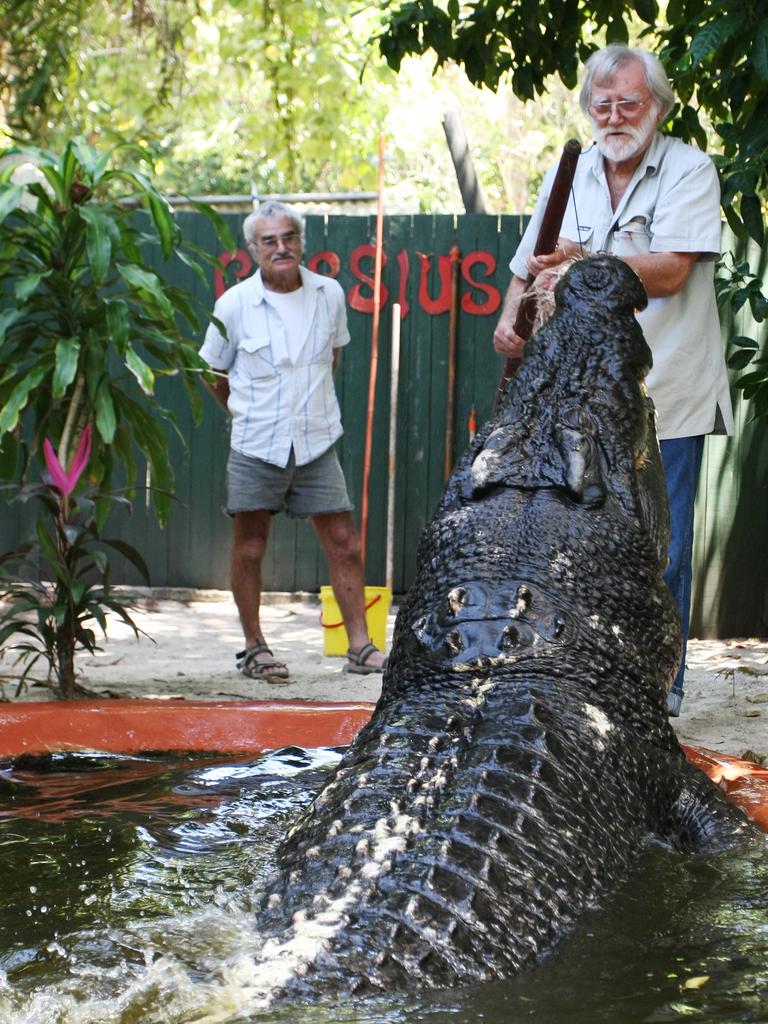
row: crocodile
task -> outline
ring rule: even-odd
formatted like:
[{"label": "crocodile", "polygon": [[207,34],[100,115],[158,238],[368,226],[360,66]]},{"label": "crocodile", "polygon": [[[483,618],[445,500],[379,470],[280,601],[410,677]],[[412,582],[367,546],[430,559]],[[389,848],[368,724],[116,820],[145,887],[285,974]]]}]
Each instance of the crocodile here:
[{"label": "crocodile", "polygon": [[666,499],[651,402],[643,386],[652,355],[633,313],[648,301],[639,277],[620,259],[601,255],[578,261],[556,286],[554,314],[534,336],[496,414],[478,433],[450,480],[420,543],[414,580],[399,610],[381,695],[371,718],[278,851],[276,873],[265,889],[257,918],[258,944],[247,980],[261,1005],[492,982],[532,967],[573,930],[587,909],[602,904],[629,874],[651,836],[680,851],[709,850],[746,839],[747,820],[700,771],[688,764],[667,718],[666,696],[680,658],[680,629],[673,601],[662,579],[668,543]]}]

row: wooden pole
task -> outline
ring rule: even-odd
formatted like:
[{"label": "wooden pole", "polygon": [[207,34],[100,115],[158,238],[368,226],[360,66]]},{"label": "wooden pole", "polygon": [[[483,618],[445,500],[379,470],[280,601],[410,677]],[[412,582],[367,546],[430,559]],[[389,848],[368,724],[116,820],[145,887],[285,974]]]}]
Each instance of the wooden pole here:
[{"label": "wooden pole", "polygon": [[400,348],[401,307],[399,303],[395,303],[392,308],[391,348],[390,402],[388,481],[386,555],[386,587],[393,593],[394,559],[395,486],[396,470],[396,439]]},{"label": "wooden pole", "polygon": [[451,283],[449,327],[447,397],[446,402],[446,419],[444,465],[444,480],[447,481],[452,471],[455,428],[455,388],[456,366],[456,352],[458,320],[459,276],[461,255],[458,244],[454,243],[450,250]]},{"label": "wooden pole", "polygon": [[[534,255],[550,254],[555,250],[570,194],[578,160],[581,153],[581,143],[576,139],[571,139],[565,144],[544,213],[534,249]],[[530,336],[535,318],[535,300],[529,291],[534,279],[533,275],[529,275],[526,284],[526,293],[521,300],[514,326],[515,332],[526,341]],[[497,407],[509,381],[517,371],[521,362],[519,358],[507,358],[498,388],[494,407]]]},{"label": "wooden pole", "polygon": [[361,507],[361,557],[365,569],[368,520],[369,496],[369,487],[371,464],[376,381],[378,366],[378,342],[381,300],[381,276],[383,260],[383,195],[385,135],[381,134],[379,140],[376,231],[372,333],[365,442]]}]

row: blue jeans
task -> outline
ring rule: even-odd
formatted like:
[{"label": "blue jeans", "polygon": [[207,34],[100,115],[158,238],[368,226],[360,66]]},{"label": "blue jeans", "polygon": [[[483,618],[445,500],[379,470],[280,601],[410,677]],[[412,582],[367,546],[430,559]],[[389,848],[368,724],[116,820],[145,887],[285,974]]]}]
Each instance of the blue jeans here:
[{"label": "blue jeans", "polygon": [[681,662],[673,686],[674,691],[683,693],[686,651],[689,628],[692,573],[692,557],[694,522],[694,507],[704,443],[704,436],[693,436],[660,441],[661,454],[666,480],[670,517],[670,529],[669,564],[664,574],[664,579],[672,594],[680,614],[683,640]]}]

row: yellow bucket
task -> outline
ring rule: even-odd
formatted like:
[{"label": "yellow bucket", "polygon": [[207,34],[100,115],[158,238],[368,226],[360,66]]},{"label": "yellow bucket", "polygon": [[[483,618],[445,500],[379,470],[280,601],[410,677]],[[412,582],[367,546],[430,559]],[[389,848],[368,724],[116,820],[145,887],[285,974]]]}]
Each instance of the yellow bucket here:
[{"label": "yellow bucket", "polygon": [[[321,614],[320,620],[323,630],[325,656],[346,656],[349,645],[348,637],[342,617],[331,586],[320,586]],[[387,620],[393,594],[388,587],[365,586],[364,590],[366,613],[366,623],[371,640],[380,650],[384,650],[386,643],[386,632]]]}]

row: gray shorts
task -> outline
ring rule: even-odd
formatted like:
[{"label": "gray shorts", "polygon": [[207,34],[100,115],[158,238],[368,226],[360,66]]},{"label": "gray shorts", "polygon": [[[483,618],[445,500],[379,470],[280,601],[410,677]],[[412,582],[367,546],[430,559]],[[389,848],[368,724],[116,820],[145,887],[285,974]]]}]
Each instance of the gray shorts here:
[{"label": "gray shorts", "polygon": [[227,488],[228,502],[225,511],[230,515],[244,511],[265,510],[275,514],[285,509],[288,515],[295,518],[307,518],[312,516],[352,510],[353,506],[350,501],[344,476],[334,449],[330,448],[315,460],[302,466],[296,466],[293,449],[286,468],[278,467],[260,459],[247,456],[234,450],[230,450],[227,468]]}]

